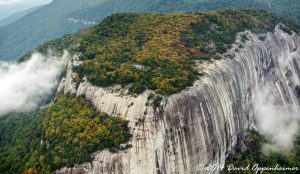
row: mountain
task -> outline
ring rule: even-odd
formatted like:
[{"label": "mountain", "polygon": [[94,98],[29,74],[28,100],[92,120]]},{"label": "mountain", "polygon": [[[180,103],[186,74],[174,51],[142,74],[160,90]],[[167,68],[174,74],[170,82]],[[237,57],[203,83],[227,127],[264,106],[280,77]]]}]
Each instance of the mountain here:
[{"label": "mountain", "polygon": [[0,59],[10,60],[18,57],[26,52],[33,47],[47,40],[55,38],[63,35],[67,33],[71,33],[77,31],[78,29],[86,27],[87,25],[83,23],[77,23],[70,21],[66,15],[72,12],[87,8],[101,2],[102,1],[96,0],[78,1],[70,0],[56,0],[51,3],[40,8],[21,19],[0,29]]},{"label": "mountain", "polygon": [[6,4],[8,5],[4,4],[6,5],[1,5],[0,8],[0,20],[2,20],[11,15],[18,12],[27,9],[25,8],[30,8],[30,7],[22,5],[18,5]]},{"label": "mountain", "polygon": [[18,12],[0,21],[0,27],[2,27],[9,24],[14,22],[30,13],[31,13],[36,10],[42,7],[43,6],[37,6],[39,7],[35,7],[22,11]]},{"label": "mountain", "polygon": [[[81,79],[85,76],[93,85],[100,86],[108,86],[116,84],[127,85],[133,83],[129,90],[134,93],[140,93],[147,89],[155,90],[159,94],[167,95],[179,92],[187,86],[192,84],[198,72],[194,72],[189,61],[195,59],[199,60],[206,59],[220,59],[215,53],[222,53],[229,49],[235,40],[235,35],[239,32],[249,29],[259,33],[264,33],[273,29],[275,24],[279,23],[281,20],[275,16],[263,12],[251,14],[252,10],[247,13],[240,12],[238,13],[233,12],[226,12],[222,18],[218,15],[210,15],[202,21],[202,25],[199,20],[191,20],[186,24],[180,21],[184,16],[174,15],[172,20],[168,18],[164,19],[157,15],[144,16],[132,14],[133,15],[113,15],[107,18],[100,24],[93,28],[73,36],[68,36],[55,42],[48,43],[37,48],[36,51],[40,52],[50,49],[60,51],[59,48],[72,47],[79,44],[79,48],[73,48],[75,52],[82,52],[85,60],[84,66],[80,66],[74,69],[79,75]],[[172,32],[162,42],[155,40],[149,45],[150,36],[156,34],[161,30],[145,32],[147,28],[150,28],[154,26],[166,27],[164,32],[168,34],[168,29],[174,26],[179,30],[177,34]],[[243,20],[239,20],[224,22],[226,17],[231,18],[239,15]],[[192,31],[188,31],[184,32],[184,27],[188,24],[192,25]],[[214,26],[208,26],[214,22],[222,28],[218,29],[210,29]],[[148,70],[147,72],[135,68],[136,65],[143,67]],[[166,43],[177,45],[176,49],[166,45]],[[256,23],[257,18],[251,17],[257,15],[260,20]],[[182,37],[172,38],[173,35],[179,35]],[[132,32],[132,35],[128,36],[127,32]],[[176,62],[168,59],[181,60]],[[106,64],[102,68],[100,64]],[[265,19],[261,23],[263,16]],[[197,35],[202,35],[202,37],[197,37]],[[199,50],[194,50],[196,46]],[[159,23],[165,20],[163,24]],[[178,25],[175,25],[177,19]],[[130,61],[126,60],[130,57]],[[163,36],[164,33],[159,33]],[[235,29],[228,29],[232,27]]]},{"label": "mountain", "polygon": [[215,10],[225,8],[256,8],[269,9],[278,14],[289,19],[299,22],[299,11],[297,7],[300,5],[298,0],[289,0],[287,1],[273,0],[269,6],[268,0],[256,0],[252,1],[244,0],[229,0],[225,1],[221,0],[198,0],[194,1],[190,0],[137,0],[89,0],[85,1],[75,0],[55,0],[50,4],[45,6],[10,25],[0,28],[0,60],[12,60],[16,59],[38,45],[48,40],[60,37],[66,34],[75,32],[83,28],[93,25],[108,16],[115,13],[130,12],[149,12],[162,13],[195,11],[193,12]]},{"label": "mountain", "polygon": [[[38,111],[26,113],[11,113],[0,118],[0,173],[65,173],[69,174],[76,173],[199,173],[202,164],[224,164],[225,160],[244,139],[255,123],[253,119],[268,118],[259,123],[268,125],[269,118],[276,124],[276,131],[270,127],[261,131],[260,124],[256,126],[260,133],[266,136],[271,143],[286,143],[289,139],[279,140],[275,135],[280,135],[291,127],[276,117],[278,113],[295,126],[300,100],[299,74],[300,64],[299,35],[300,27],[284,20],[271,13],[261,10],[222,10],[205,13],[143,14],[114,14],[104,19],[100,24],[43,44],[34,50],[45,54],[50,49],[61,54],[65,48],[73,56],[68,65],[52,102]],[[270,164],[290,165],[299,164],[298,156],[300,143],[296,145],[289,157],[275,153]],[[20,64],[30,60],[31,52],[21,59]],[[262,141],[256,139],[252,149],[257,149]],[[242,156],[248,160],[256,159]]]}]

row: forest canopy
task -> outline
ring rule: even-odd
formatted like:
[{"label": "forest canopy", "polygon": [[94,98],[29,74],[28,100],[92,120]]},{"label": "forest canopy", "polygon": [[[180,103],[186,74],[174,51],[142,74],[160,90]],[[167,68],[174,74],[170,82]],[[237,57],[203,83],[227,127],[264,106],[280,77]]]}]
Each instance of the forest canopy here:
[{"label": "forest canopy", "polygon": [[85,162],[91,159],[91,154],[98,150],[102,150],[106,148],[114,148],[118,149],[122,143],[126,143],[130,139],[131,135],[126,121],[119,117],[111,117],[104,113],[100,113],[95,110],[90,103],[83,98],[69,95],[60,95],[52,105],[38,112],[28,113],[13,113],[1,118],[0,119],[0,173],[7,174],[27,172],[49,173],[64,166],[71,166]]},{"label": "forest canopy", "polygon": [[78,83],[84,76],[94,85],[104,87],[119,84],[124,86],[129,85],[130,92],[135,93],[141,93],[147,89],[154,90],[157,94],[170,95],[179,92],[192,84],[202,73],[195,70],[195,61],[200,60],[209,60],[220,59],[217,53],[224,53],[234,43],[237,33],[247,30],[257,33],[265,33],[269,31],[273,31],[276,24],[283,22],[291,29],[297,31],[297,28],[293,24],[284,21],[280,18],[273,14],[262,10],[222,10],[213,12],[201,13],[154,14],[116,14],[106,18],[99,24],[87,30],[84,30],[74,35],[69,35],[61,39],[56,40],[43,45],[36,50],[41,51],[49,48],[61,50],[67,46],[73,51],[82,53],[81,60],[84,62],[79,66],[74,68],[74,71],[78,73],[79,77]]}]

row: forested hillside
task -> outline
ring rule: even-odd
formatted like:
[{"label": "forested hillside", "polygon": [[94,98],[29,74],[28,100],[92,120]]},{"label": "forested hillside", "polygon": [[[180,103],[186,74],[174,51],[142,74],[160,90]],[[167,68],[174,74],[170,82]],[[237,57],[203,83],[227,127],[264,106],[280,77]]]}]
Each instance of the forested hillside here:
[{"label": "forested hillside", "polygon": [[100,22],[101,20],[110,15],[115,13],[134,12],[168,13],[173,12],[186,12],[191,11],[195,12],[216,10],[226,8],[256,8],[269,10],[281,16],[295,21],[299,23],[300,15],[298,7],[300,6],[300,1],[296,0],[290,0],[286,1],[280,0],[275,0],[271,1],[271,5],[268,4],[269,0],[255,0],[251,1],[247,0],[166,0],[87,0],[83,1],[79,0],[54,0],[52,3],[7,26],[0,28],[0,60],[11,60],[16,59],[38,45],[48,40],[60,37],[66,34],[75,32],[92,24]]},{"label": "forested hillside", "polygon": [[60,95],[51,106],[37,112],[25,113],[12,113],[0,118],[0,173],[4,174],[23,173],[41,173],[45,174],[64,166],[71,166],[77,163],[81,163],[90,160],[90,155],[97,150],[119,148],[121,143],[125,143],[129,140],[130,136],[126,121],[118,117],[110,117],[106,114],[96,112],[92,105],[84,99],[68,95]]},{"label": "forested hillside", "polygon": [[[247,167],[250,164],[254,165],[255,164],[259,164],[259,166],[268,167],[273,167],[273,168],[277,165],[280,167],[299,167],[300,161],[300,130],[297,134],[294,141],[294,145],[291,149],[287,149],[271,151],[271,153],[266,153],[264,149],[264,145],[268,142],[266,138],[255,131],[251,131],[247,136],[244,143],[239,145],[235,154],[229,156],[226,162],[226,166],[230,165]],[[300,170],[286,171],[274,171],[263,171],[263,173],[270,174],[278,173],[279,174],[298,174]],[[236,171],[228,170],[228,166],[225,171],[226,174],[247,174],[252,172],[250,171],[240,171],[242,170]],[[256,173],[253,170],[252,173]]]},{"label": "forested hillside", "polygon": [[[140,93],[147,89],[151,89],[162,95],[169,95],[180,91],[193,84],[194,80],[202,73],[194,69],[195,60],[206,60],[219,59],[218,53],[224,53],[234,43],[237,33],[246,30],[251,30],[256,33],[264,33],[273,30],[276,24],[283,21],[273,14],[260,10],[224,10],[221,11],[205,13],[177,14],[162,15],[158,14],[118,14],[110,16],[98,25],[74,35],[69,35],[61,39],[49,42],[37,48],[36,51],[41,52],[49,49],[60,51],[68,45],[71,51],[82,53],[81,60],[83,60],[83,65],[73,68],[80,76],[76,79],[78,83],[85,77],[93,84],[97,86],[108,86],[116,84],[120,84],[124,86],[129,85],[129,91],[133,93]],[[284,22],[293,30],[298,30],[290,23]]]}]

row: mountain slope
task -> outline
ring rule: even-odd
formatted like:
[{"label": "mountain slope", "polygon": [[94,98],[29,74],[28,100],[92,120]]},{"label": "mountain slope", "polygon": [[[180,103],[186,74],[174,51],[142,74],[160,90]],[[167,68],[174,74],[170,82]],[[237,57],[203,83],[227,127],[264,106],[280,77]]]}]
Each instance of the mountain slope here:
[{"label": "mountain slope", "polygon": [[2,20],[16,13],[29,9],[34,7],[43,5],[48,3],[52,1],[53,0],[38,0],[40,1],[32,0],[28,0],[24,1],[20,0],[1,0],[0,3],[0,20]]},{"label": "mountain slope", "polygon": [[[203,76],[195,82],[193,86],[159,101],[155,100],[152,91],[147,91],[139,95],[125,96],[123,89],[98,87],[85,80],[81,81],[79,85],[72,84],[78,79],[73,78],[72,69],[69,68],[64,90],[85,97],[92,102],[97,109],[103,111],[117,115],[125,115],[131,126],[133,134],[133,138],[130,142],[134,147],[117,153],[105,151],[98,152],[92,161],[70,168],[63,168],[57,174],[69,174],[73,171],[84,170],[91,174],[102,173],[128,173],[132,174],[147,173],[190,173],[195,174],[207,169],[202,167],[206,164],[224,164],[225,159],[235,149],[235,145],[240,145],[246,153],[232,158],[237,167],[258,164],[260,166],[273,167],[277,164],[281,167],[286,166],[296,168],[299,164],[300,143],[299,138],[295,139],[295,148],[273,153],[268,157],[262,153],[259,148],[263,146],[265,141],[257,142],[257,138],[248,140],[245,147],[243,143],[244,137],[255,125],[262,134],[266,135],[266,139],[272,146],[293,144],[294,137],[286,131],[293,129],[293,125],[298,125],[300,100],[299,90],[300,44],[299,35],[280,24],[270,33],[258,35],[252,32],[244,32],[239,34],[233,48],[227,51],[233,56],[219,61],[200,61],[197,65],[199,72],[204,72]],[[243,20],[240,13],[228,13],[236,14],[233,21]],[[100,47],[98,55],[102,55],[92,62],[97,66],[97,61],[103,57]],[[264,14],[256,20],[267,24]],[[254,173],[251,171],[239,171],[233,172],[232,170],[227,173]],[[294,171],[283,171],[278,173],[300,173],[294,169]],[[110,64],[100,62],[99,68],[105,67]],[[163,55],[165,48],[158,51]],[[167,44],[162,36],[160,41]],[[264,172],[274,174],[273,170]],[[226,21],[232,21],[226,15]],[[81,63],[75,61],[74,66]],[[184,19],[189,22],[189,17]],[[235,29],[234,25],[228,25]],[[133,27],[128,31],[136,29]],[[156,29],[160,27],[150,27]],[[90,71],[95,71],[92,67]]]},{"label": "mountain slope", "polygon": [[37,112],[23,113],[12,113],[0,118],[0,171],[2,174],[25,173],[27,169],[37,171],[44,174],[50,173],[55,169],[59,168],[66,165],[71,166],[76,163],[84,162],[90,159],[90,154],[96,151],[106,148],[114,148],[118,149],[121,143],[125,143],[130,139],[130,134],[127,126],[127,122],[123,119],[118,117],[110,117],[106,114],[97,112],[90,103],[83,98],[77,97],[70,95],[59,95],[52,105]]},{"label": "mountain slope", "polygon": [[[119,84],[125,86],[132,84],[128,90],[133,93],[141,93],[147,89],[155,90],[158,94],[169,95],[180,91],[186,87],[191,85],[199,73],[193,69],[193,61],[220,59],[219,54],[226,52],[234,42],[236,34],[247,29],[257,33],[265,33],[274,29],[275,24],[283,22],[281,19],[274,15],[265,11],[245,10],[224,10],[226,11],[211,12],[200,14],[197,13],[188,15],[184,14],[160,15],[120,14],[112,15],[96,26],[72,36],[67,36],[61,39],[47,43],[37,48],[36,51],[41,52],[44,50],[51,49],[57,51],[62,51],[61,48],[71,47],[73,52],[78,52],[82,53],[83,64],[73,69],[79,74],[78,83],[85,77],[94,85],[104,87]],[[291,24],[286,24],[295,31],[298,30]],[[78,48],[72,46],[79,45]]]},{"label": "mountain slope", "polygon": [[77,31],[81,28],[87,27],[88,25],[81,23],[75,23],[69,20],[66,15],[72,12],[81,10],[102,2],[101,0],[88,0],[84,1],[78,0],[56,0],[49,4],[46,5],[21,19],[0,29],[0,59],[14,59],[18,57],[26,52],[33,47],[47,40],[55,38],[63,35],[67,33],[71,33]]},{"label": "mountain slope", "polygon": [[42,7],[43,6],[37,6],[39,7],[34,7],[27,10],[26,10],[19,12],[16,13],[0,21],[0,27],[2,27],[9,24],[14,22],[28,14]]},{"label": "mountain slope", "polygon": [[[106,17],[114,13],[127,12],[148,12],[165,13],[183,11],[202,11],[215,10],[225,8],[256,8],[269,9],[268,0],[257,0],[253,1],[243,0],[229,0],[225,1],[221,0],[215,0],[211,1],[205,0],[198,0],[194,1],[188,0],[156,0],[152,1],[148,0],[93,0],[81,1],[77,0],[73,1],[69,0],[54,0],[51,4],[44,7],[16,22],[5,27],[0,28],[0,60],[11,60],[16,59],[34,47],[48,40],[62,36],[65,34],[72,33],[100,21]],[[285,7],[281,8],[283,4],[281,0],[272,1],[274,12],[289,19],[294,19],[299,23],[299,0],[294,0],[284,1]]]}]

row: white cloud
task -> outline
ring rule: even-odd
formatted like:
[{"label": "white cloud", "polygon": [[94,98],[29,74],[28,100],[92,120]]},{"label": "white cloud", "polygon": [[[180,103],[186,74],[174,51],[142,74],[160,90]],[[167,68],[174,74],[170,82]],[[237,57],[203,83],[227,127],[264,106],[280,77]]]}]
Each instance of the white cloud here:
[{"label": "white cloud", "polygon": [[25,62],[17,64],[18,63],[6,63],[4,62],[0,63],[0,114],[4,114],[8,112],[17,111],[21,112],[24,111],[29,111],[36,108],[45,98],[51,94],[58,83],[58,78],[65,66],[69,56],[67,52],[61,58],[53,56],[44,56],[38,53],[32,55],[31,59]]},{"label": "white cloud", "polygon": [[299,108],[291,104],[283,103],[278,91],[277,92],[274,83],[267,83],[258,88],[254,93],[254,102],[253,100],[255,110],[256,124],[259,132],[267,138],[269,144],[265,144],[265,150],[290,149],[293,145],[295,136],[298,132],[299,128],[299,123],[300,115]]}]

